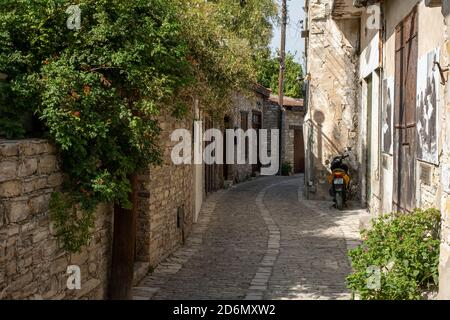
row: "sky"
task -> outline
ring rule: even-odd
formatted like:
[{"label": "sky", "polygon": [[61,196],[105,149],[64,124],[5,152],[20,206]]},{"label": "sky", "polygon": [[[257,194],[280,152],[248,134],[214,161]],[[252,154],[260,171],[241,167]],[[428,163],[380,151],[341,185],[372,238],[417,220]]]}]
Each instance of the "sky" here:
[{"label": "sky", "polygon": [[[304,0],[287,0],[288,10],[288,24],[286,38],[286,51],[292,53],[296,52],[296,60],[301,63],[303,63],[304,41],[301,37],[301,28],[300,21],[304,19],[305,13],[303,9],[304,5]],[[274,32],[271,44],[272,51],[275,53],[277,49],[279,49],[281,45],[281,30],[279,26],[274,26],[273,32]],[[281,1],[277,0],[277,1],[281,8]]]}]

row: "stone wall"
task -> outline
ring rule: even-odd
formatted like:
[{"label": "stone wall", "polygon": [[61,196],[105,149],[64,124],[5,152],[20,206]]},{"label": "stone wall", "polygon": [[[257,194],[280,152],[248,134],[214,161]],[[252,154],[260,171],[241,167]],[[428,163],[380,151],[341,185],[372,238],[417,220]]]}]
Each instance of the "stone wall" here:
[{"label": "stone wall", "polygon": [[[61,186],[62,178],[55,150],[46,140],[33,140],[11,141],[0,140],[0,299],[76,299],[80,298],[99,299],[104,298],[106,294],[110,261],[112,221],[111,207],[105,206],[99,207],[93,237],[88,246],[79,254],[68,254],[62,250],[60,244],[56,238],[49,217],[49,202],[51,194]],[[72,291],[67,289],[67,269],[68,265],[78,265],[81,270],[81,290]]]},{"label": "stone wall", "polygon": [[163,260],[176,248],[181,245],[190,232],[193,224],[195,194],[194,179],[194,165],[174,165],[171,160],[172,147],[179,142],[171,142],[171,135],[174,130],[180,128],[189,130],[192,134],[193,120],[178,121],[167,114],[159,119],[161,128],[160,143],[163,159],[163,166],[151,166],[139,176],[140,189],[139,196],[139,207],[137,241],[137,260],[141,262],[147,262],[153,267],[157,266]]},{"label": "stone wall", "polygon": [[328,161],[348,148],[353,150],[351,161],[353,182],[359,181],[358,174],[361,160],[358,154],[358,125],[359,121],[358,98],[359,89],[357,71],[359,32],[360,27],[358,19],[333,20],[331,16],[332,0],[309,0],[308,5],[308,22],[309,36],[307,46],[307,71],[310,75],[308,101],[308,112],[305,118],[307,159],[306,166],[307,197],[313,199],[329,199],[327,178],[328,172]]}]

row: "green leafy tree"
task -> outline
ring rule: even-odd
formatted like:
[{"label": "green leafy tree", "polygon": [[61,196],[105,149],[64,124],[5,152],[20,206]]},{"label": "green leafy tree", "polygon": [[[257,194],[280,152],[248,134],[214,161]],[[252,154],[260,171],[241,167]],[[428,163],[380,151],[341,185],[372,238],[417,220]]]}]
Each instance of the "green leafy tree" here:
[{"label": "green leafy tree", "polygon": [[[274,94],[278,94],[279,82],[279,74],[280,66],[278,57],[273,57],[268,50],[259,55],[258,61],[260,66],[258,74],[258,79],[259,83],[271,89]],[[300,79],[303,77],[302,65],[295,61],[295,56],[291,53],[286,53],[285,85],[284,83],[284,95],[294,98],[302,98],[302,83]]]},{"label": "green leafy tree", "polygon": [[252,83],[257,82],[257,74],[259,66],[257,56],[268,47],[272,33],[272,22],[277,16],[276,0],[250,0],[240,1],[218,0],[214,1],[194,0],[178,0],[179,15],[183,28],[183,34],[188,44],[189,52],[189,59],[193,67],[195,81],[186,93],[189,97],[199,99],[204,110],[219,117],[227,110],[231,103],[230,94],[236,91],[249,92]]}]

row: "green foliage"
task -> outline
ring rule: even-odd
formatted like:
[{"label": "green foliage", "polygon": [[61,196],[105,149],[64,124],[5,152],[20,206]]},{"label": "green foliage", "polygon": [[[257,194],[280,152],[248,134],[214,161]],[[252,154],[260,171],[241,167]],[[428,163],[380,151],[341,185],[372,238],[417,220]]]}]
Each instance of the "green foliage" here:
[{"label": "green foliage", "polygon": [[[419,209],[410,214],[397,213],[383,216],[373,221],[373,229],[363,232],[362,236],[364,241],[362,245],[348,254],[351,258],[354,271],[347,279],[348,287],[363,300],[407,300],[420,299],[423,291],[438,285],[438,272],[440,241],[440,214],[438,210],[432,209],[424,211]],[[368,285],[374,275],[369,268],[379,268],[381,277],[378,288]]]},{"label": "green foliage", "polygon": [[50,216],[54,224],[56,232],[56,236],[60,238],[66,250],[70,252],[79,252],[82,246],[88,243],[90,239],[90,232],[95,224],[95,216],[92,211],[81,210],[74,201],[73,198],[61,193],[53,193],[50,202]]},{"label": "green foliage", "polygon": [[[128,195],[131,188],[128,176],[149,163],[159,163],[160,153],[157,144],[159,128],[155,119],[162,107],[172,108],[179,113],[177,94],[190,80],[190,67],[187,61],[187,45],[183,39],[174,2],[162,0],[137,0],[129,3],[119,0],[35,0],[4,0],[1,5],[0,16],[0,72],[8,75],[7,81],[2,87],[1,95],[2,101],[1,116],[11,120],[17,120],[8,111],[15,109],[16,115],[29,110],[38,114],[59,149],[67,178],[64,188],[66,205],[61,205],[62,197],[52,197],[52,206],[58,234],[63,237],[65,248],[70,251],[78,250],[89,238],[86,232],[92,224],[94,208],[101,202],[113,202],[129,208]],[[77,32],[66,27],[68,15],[65,11],[71,4],[79,4],[82,15],[81,29]],[[21,134],[20,123],[16,122],[15,128],[2,127],[1,131],[9,136]]]},{"label": "green foliage", "polygon": [[293,167],[291,163],[289,162],[283,162],[281,170],[282,176],[290,176],[293,171]]},{"label": "green foliage", "polygon": [[[279,58],[271,56],[270,52],[268,51],[260,53],[258,60],[259,62],[258,82],[264,86],[271,89],[274,94],[278,94],[279,82],[279,73],[280,69]],[[294,98],[302,98],[302,83],[300,80],[303,76],[302,65],[295,61],[295,56],[291,53],[286,53],[285,85],[284,83],[284,95]]]},{"label": "green foliage", "polygon": [[257,82],[257,71],[259,67],[257,56],[268,47],[272,32],[271,20],[275,19],[277,13],[276,0],[252,0],[240,1],[218,0],[214,1],[194,0],[177,0],[183,36],[187,42],[189,50],[189,60],[191,64],[195,81],[184,94],[191,98],[198,98],[204,109],[212,115],[219,115],[224,113],[230,105],[231,101],[230,96],[235,91],[249,91],[252,83]]}]

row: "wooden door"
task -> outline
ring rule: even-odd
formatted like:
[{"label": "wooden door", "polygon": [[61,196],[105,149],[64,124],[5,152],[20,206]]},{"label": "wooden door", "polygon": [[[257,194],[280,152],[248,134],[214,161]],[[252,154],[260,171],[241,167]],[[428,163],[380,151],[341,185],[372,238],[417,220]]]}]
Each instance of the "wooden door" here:
[{"label": "wooden door", "polygon": [[366,152],[366,201],[369,205],[372,197],[372,151],[372,122],[373,100],[373,85],[372,76],[370,76],[366,79],[367,91],[367,97],[366,101],[367,109],[367,129]]},{"label": "wooden door", "polygon": [[299,173],[305,173],[305,146],[304,141],[303,130],[301,129],[295,129],[294,132],[294,173],[298,174]]},{"label": "wooden door", "polygon": [[415,177],[416,171],[415,167],[416,163],[416,99],[418,50],[418,35],[417,35],[418,23],[417,7],[396,28],[396,44],[395,107],[395,112],[394,121],[395,125],[394,136],[394,208],[400,211],[410,211],[414,209],[416,199],[415,195],[416,181]]}]

